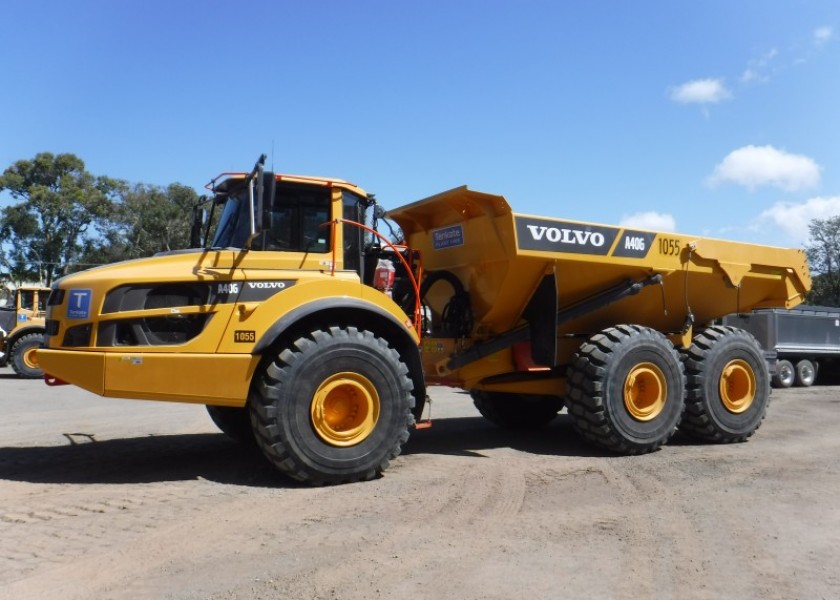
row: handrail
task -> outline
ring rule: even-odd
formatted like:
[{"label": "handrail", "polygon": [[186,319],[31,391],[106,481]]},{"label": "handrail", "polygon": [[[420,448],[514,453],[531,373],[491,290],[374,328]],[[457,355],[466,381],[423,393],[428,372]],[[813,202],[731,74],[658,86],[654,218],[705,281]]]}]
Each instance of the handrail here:
[{"label": "handrail", "polygon": [[[422,338],[422,311],[420,297],[420,287],[410,265],[400,252],[399,247],[411,251],[408,246],[401,245],[397,246],[377,231],[366,225],[352,220],[340,218],[337,218],[330,222],[332,233],[332,254],[331,275],[334,277],[336,261],[335,226],[344,223],[358,227],[367,232],[371,233],[384,242],[386,246],[393,250],[395,255],[399,258],[406,270],[415,293],[414,323],[413,324],[419,338]],[[422,277],[422,263],[420,269],[420,274]]]}]

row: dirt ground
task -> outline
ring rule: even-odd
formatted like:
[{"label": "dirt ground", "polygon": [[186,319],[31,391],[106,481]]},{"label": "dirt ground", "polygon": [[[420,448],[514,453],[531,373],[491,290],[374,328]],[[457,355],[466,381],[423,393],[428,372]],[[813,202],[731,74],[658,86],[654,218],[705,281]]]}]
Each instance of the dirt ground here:
[{"label": "dirt ground", "polygon": [[402,456],[377,481],[329,488],[304,488],[277,475],[256,456],[218,433],[201,406],[101,399],[71,387],[47,388],[42,382],[17,380],[8,369],[0,369],[0,598],[344,599],[407,598],[489,599],[552,598],[830,599],[840,596],[840,387],[775,391],[765,424],[748,443],[728,446],[698,445],[679,435],[654,455],[615,458],[579,442],[566,415],[538,433],[509,433],[493,427],[476,413],[467,395],[449,390],[433,391],[433,428],[414,432]]}]

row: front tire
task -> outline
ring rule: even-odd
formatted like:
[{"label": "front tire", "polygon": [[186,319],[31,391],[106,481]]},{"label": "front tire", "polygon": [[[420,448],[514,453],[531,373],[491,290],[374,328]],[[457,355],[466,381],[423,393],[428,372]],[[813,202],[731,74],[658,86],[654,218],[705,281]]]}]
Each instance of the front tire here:
[{"label": "front tire", "polygon": [[19,377],[29,379],[35,379],[43,377],[43,372],[40,368],[37,359],[37,349],[42,348],[44,341],[44,336],[40,333],[30,333],[19,338],[12,348],[11,353],[11,365],[13,369]]},{"label": "front tire", "polygon": [[662,334],[652,329],[636,325],[621,325],[604,330],[588,339],[576,353],[567,372],[567,389],[566,404],[576,429],[588,441],[614,452],[622,454],[641,454],[656,450],[671,437],[683,413],[685,377],[682,364],[674,347]]},{"label": "front tire", "polygon": [[752,335],[741,329],[728,326],[712,326],[695,335],[692,345],[685,353],[685,362],[688,379],[686,410],[680,429],[694,438],[709,442],[722,443],[742,442],[754,434],[765,417],[769,401],[769,384],[766,364],[761,347]]},{"label": "front tire", "polygon": [[412,385],[407,368],[396,351],[370,331],[332,327],[327,331],[317,330],[297,339],[266,362],[257,376],[250,401],[252,425],[258,445],[274,466],[296,480],[316,485],[369,480],[382,473],[400,452],[409,435],[409,427],[414,424]]},{"label": "front tire", "polygon": [[491,392],[480,390],[472,390],[471,395],[475,406],[482,416],[492,423],[502,428],[518,430],[529,429],[538,429],[553,421],[563,406],[562,398],[556,396]]}]

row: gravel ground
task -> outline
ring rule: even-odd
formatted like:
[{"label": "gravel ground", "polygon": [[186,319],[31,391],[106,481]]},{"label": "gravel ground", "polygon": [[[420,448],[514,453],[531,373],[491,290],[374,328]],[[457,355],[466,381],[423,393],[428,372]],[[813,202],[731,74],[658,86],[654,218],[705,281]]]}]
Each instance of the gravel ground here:
[{"label": "gravel ground", "polygon": [[71,387],[48,388],[41,382],[15,379],[9,369],[0,369],[0,401],[4,414],[0,437],[0,598],[343,599],[407,598],[488,599],[580,597],[640,600],[649,598],[826,599],[840,597],[840,462],[840,387],[821,387],[775,391],[765,424],[748,443],[724,446],[699,445],[679,434],[657,453],[636,457],[612,457],[581,443],[564,413],[549,427],[533,434],[499,431],[479,416],[467,395],[447,388],[432,390],[434,427],[414,432],[406,448],[383,477],[372,482],[324,488],[302,487],[273,472],[259,456],[220,435],[201,406],[103,399]]}]

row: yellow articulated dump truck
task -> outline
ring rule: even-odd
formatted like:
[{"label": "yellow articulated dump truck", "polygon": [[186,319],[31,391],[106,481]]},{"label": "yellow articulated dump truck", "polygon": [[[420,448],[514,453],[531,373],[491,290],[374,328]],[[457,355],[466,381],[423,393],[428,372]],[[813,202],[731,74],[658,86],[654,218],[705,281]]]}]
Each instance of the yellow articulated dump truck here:
[{"label": "yellow articulated dump truck", "polygon": [[0,368],[9,364],[19,377],[31,379],[40,378],[43,374],[37,362],[37,349],[42,346],[44,339],[46,301],[51,290],[40,286],[22,285],[13,291],[2,289],[0,301]]},{"label": "yellow articulated dump truck", "polygon": [[[37,352],[49,384],[70,383],[104,396],[205,404],[215,424],[232,437],[258,445],[271,463],[293,478],[317,485],[370,479],[383,472],[407,441],[412,427],[424,424],[427,385],[447,385],[469,390],[482,416],[503,427],[532,428],[547,424],[565,406],[577,431],[588,441],[617,454],[652,452],[666,442],[677,428],[702,441],[743,442],[758,429],[767,411],[769,384],[764,354],[752,336],[740,329],[712,324],[717,317],[758,307],[791,307],[801,302],[811,285],[804,252],[800,251],[515,214],[503,197],[457,188],[386,213],[361,188],[341,180],[281,175],[263,171],[262,158],[250,173],[225,174],[211,182],[212,199],[195,223],[205,239],[194,249],[100,267],[63,278],[54,285],[49,299],[46,348]],[[403,239],[392,243],[376,230],[385,216],[400,226]]]}]

